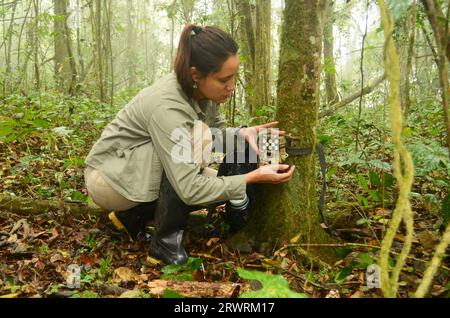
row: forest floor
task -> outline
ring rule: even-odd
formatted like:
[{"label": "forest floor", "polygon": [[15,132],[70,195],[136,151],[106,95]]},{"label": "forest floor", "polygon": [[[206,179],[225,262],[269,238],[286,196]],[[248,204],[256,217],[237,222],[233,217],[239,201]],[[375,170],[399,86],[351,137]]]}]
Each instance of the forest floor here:
[{"label": "forest floor", "polygon": [[[0,297],[174,297],[178,296],[237,297],[245,291],[258,289],[262,285],[241,277],[238,272],[239,268],[281,275],[288,281],[290,290],[312,297],[369,298],[383,297],[379,288],[369,288],[366,277],[367,267],[378,262],[380,241],[392,212],[394,199],[380,204],[380,197],[395,197],[395,191],[391,188],[388,193],[378,191],[377,186],[380,181],[372,173],[365,183],[360,177],[348,179],[354,173],[354,164],[338,165],[344,160],[336,154],[328,158],[329,163],[326,223],[333,229],[337,259],[334,264],[326,264],[305,254],[306,249],[282,248],[266,256],[256,251],[246,254],[229,247],[225,238],[197,234],[201,232],[193,226],[188,229],[186,245],[192,257],[186,266],[164,266],[148,256],[149,243],[143,242],[132,243],[103,218],[91,215],[76,217],[64,210],[49,212],[32,211],[28,214],[15,214],[0,205]],[[21,197],[68,202],[86,202],[83,175],[84,157],[112,114],[98,120],[99,110],[86,103],[90,107],[78,112],[77,118],[65,119],[58,123],[49,116],[39,122],[34,116],[14,131],[27,131],[25,135],[18,134],[9,140],[0,139],[0,193]],[[434,252],[435,245],[439,242],[442,229],[442,219],[430,200],[414,197],[412,203],[415,214],[415,230],[412,249],[400,276],[398,298],[412,297]],[[449,269],[450,260],[447,255],[434,279],[429,297],[450,297]],[[400,251],[405,238],[404,229],[400,227],[391,250],[391,267]],[[80,285],[69,289],[70,265],[75,265],[80,272]],[[430,187],[430,182],[419,177],[414,190],[418,193]],[[190,292],[177,285],[163,283],[176,280],[184,282]],[[206,292],[191,286],[210,286]],[[58,109],[51,108],[53,112],[58,116]],[[53,123],[50,127],[44,121]],[[17,118],[19,111],[14,109]],[[260,283],[265,285],[264,277]],[[346,153],[342,148],[340,154]]]}]

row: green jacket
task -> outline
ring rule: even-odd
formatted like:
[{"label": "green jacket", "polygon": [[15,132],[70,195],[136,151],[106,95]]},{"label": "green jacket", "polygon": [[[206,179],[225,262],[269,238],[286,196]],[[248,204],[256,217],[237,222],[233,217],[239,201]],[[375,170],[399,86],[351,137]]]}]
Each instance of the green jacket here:
[{"label": "green jacket", "polygon": [[201,120],[210,127],[218,128],[229,134],[236,134],[236,128],[224,128],[224,122],[219,115],[219,105],[210,101],[202,107],[195,101],[190,101],[182,90],[174,73],[164,77],[151,86],[144,89],[126,105],[106,127],[86,158],[86,164],[98,170],[112,188],[129,200],[139,202],[155,201],[158,197],[162,173],[165,172],[169,181],[180,198],[188,205],[202,205],[234,199],[241,199],[245,197],[246,187],[244,175],[211,178],[200,175],[201,163],[189,162],[174,162],[171,154],[177,142],[170,136],[176,128],[184,128],[188,131],[192,131],[195,120]]}]

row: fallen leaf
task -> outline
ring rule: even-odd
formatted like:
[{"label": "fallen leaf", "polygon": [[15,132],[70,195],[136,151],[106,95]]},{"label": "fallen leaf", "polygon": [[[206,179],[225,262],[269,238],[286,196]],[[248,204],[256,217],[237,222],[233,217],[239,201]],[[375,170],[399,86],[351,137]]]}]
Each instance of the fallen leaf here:
[{"label": "fallen leaf", "polygon": [[297,242],[299,239],[301,235],[301,233],[300,233],[294,237],[290,239],[290,243],[293,244],[297,243]]},{"label": "fallen leaf", "polygon": [[146,261],[151,264],[153,265],[157,265],[161,263],[162,262],[150,256],[147,256]]},{"label": "fallen leaf", "polygon": [[324,297],[327,298],[340,298],[340,294],[339,290],[332,290],[334,289],[330,290],[328,294]]},{"label": "fallen leaf", "polygon": [[419,233],[417,236],[420,243],[424,248],[430,249],[434,249],[435,245],[439,242],[439,237],[438,239],[437,234],[431,231],[427,231],[427,230]]},{"label": "fallen leaf", "polygon": [[119,298],[137,298],[141,296],[141,292],[138,290],[128,290],[130,291],[126,291],[119,296]]},{"label": "fallen leaf", "polygon": [[11,235],[7,240],[7,242],[12,243],[17,243],[18,241],[17,235],[15,234]]},{"label": "fallen leaf", "polygon": [[212,238],[210,238],[206,244],[206,246],[210,247],[220,241],[220,238],[214,237]]},{"label": "fallen leaf", "polygon": [[59,261],[63,261],[63,257],[59,254],[54,254],[52,257],[51,255],[50,262],[54,263]]},{"label": "fallen leaf", "polygon": [[350,296],[350,298],[362,298],[364,297],[364,293],[361,291],[359,290],[357,291]]},{"label": "fallen leaf", "polygon": [[120,267],[116,269],[115,268],[113,275],[113,282],[117,283],[124,282],[134,281],[141,282],[149,279],[147,277],[145,274],[139,275],[136,273],[131,269],[127,267]]},{"label": "fallen leaf", "polygon": [[13,298],[17,297],[20,293],[10,293],[12,294],[1,295],[0,298]]}]

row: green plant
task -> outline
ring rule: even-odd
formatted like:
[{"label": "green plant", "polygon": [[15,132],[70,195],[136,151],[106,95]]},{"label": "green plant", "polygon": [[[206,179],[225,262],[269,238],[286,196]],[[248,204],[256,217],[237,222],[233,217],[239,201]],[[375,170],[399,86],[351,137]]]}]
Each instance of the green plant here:
[{"label": "green plant", "polygon": [[70,296],[70,298],[98,298],[100,297],[99,294],[93,291],[85,290],[86,291],[78,292],[77,292]]},{"label": "green plant", "polygon": [[177,265],[173,264],[164,266],[161,270],[163,274],[161,278],[163,279],[167,279],[184,280],[191,281],[193,280],[192,275],[194,271],[199,270],[203,262],[203,258],[192,258],[190,257],[186,264],[181,265]]},{"label": "green plant", "polygon": [[100,266],[98,270],[99,275],[102,277],[106,277],[109,273],[110,272],[111,260],[109,257],[106,257],[101,260]]},{"label": "green plant", "polygon": [[91,249],[95,248],[98,244],[99,243],[96,239],[94,234],[88,234],[87,236],[86,234],[85,240],[86,246],[90,249]]},{"label": "green plant", "polygon": [[262,272],[254,271],[249,271],[238,267],[237,272],[240,277],[245,279],[258,281],[262,284],[262,288],[256,291],[243,292],[240,296],[242,298],[308,298],[308,294],[294,292],[289,288],[289,284],[287,280],[281,275],[267,274]]}]

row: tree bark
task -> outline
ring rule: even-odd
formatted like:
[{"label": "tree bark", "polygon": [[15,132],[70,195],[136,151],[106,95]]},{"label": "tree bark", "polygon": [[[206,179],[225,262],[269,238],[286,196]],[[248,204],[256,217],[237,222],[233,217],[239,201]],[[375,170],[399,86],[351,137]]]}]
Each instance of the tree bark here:
[{"label": "tree bark", "polygon": [[104,64],[102,44],[102,34],[101,29],[102,23],[102,4],[101,0],[95,0],[95,10],[92,2],[89,3],[91,11],[91,18],[93,38],[95,45],[95,58],[97,69],[97,74],[96,74],[98,86],[99,92],[98,90],[100,102],[105,102],[106,98],[105,90],[104,77]]},{"label": "tree bark", "polygon": [[137,67],[136,55],[135,53],[137,40],[136,33],[135,25],[136,15],[133,3],[133,0],[127,0],[127,59],[128,81],[128,88],[131,89],[135,87],[137,82],[137,71],[136,73]]},{"label": "tree bark", "polygon": [[105,14],[105,28],[106,48],[108,59],[107,68],[107,74],[105,77],[108,78],[108,74],[109,76],[110,86],[109,101],[112,108],[114,104],[114,84],[115,80],[114,73],[114,59],[112,45],[111,31],[112,21],[112,0],[104,0]]},{"label": "tree bark", "polygon": [[[421,0],[426,13],[434,32],[437,44],[441,45],[448,62],[450,62],[450,33],[445,23],[439,21],[448,21],[444,14],[437,0]],[[447,3],[448,6],[448,0]]]},{"label": "tree bark", "polygon": [[[431,26],[432,27],[437,49],[437,61],[439,72],[439,77],[441,88],[441,95],[444,118],[446,125],[446,144],[449,151],[449,158],[450,156],[450,121],[448,105],[448,89],[449,89],[447,64],[450,60],[449,36],[448,24],[449,12],[447,12],[447,17],[445,17],[437,1],[438,0],[422,0],[426,12]],[[444,20],[448,22],[444,24],[439,22]]]},{"label": "tree bark", "polygon": [[58,90],[63,93],[72,93],[75,76],[76,78],[76,72],[74,65],[73,57],[70,40],[70,34],[67,26],[68,10],[68,0],[53,0],[55,20],[54,19],[55,44],[55,80]]},{"label": "tree bark", "polygon": [[34,9],[35,13],[34,20],[34,28],[32,33],[33,39],[33,45],[34,51],[33,49],[34,60],[33,58],[34,64],[34,87],[37,92],[40,92],[41,84],[41,80],[39,54],[39,42],[38,38],[39,22],[39,5],[40,1],[39,0],[35,0],[34,3]]},{"label": "tree bark", "polygon": [[12,91],[11,82],[11,68],[12,70],[11,63],[11,53],[12,47],[13,31],[15,19],[15,16],[17,5],[19,1],[15,0],[13,4],[10,23],[8,29],[7,34],[8,44],[5,48],[6,68],[7,79],[5,81],[7,84],[4,86],[8,89],[5,90],[5,94],[6,96],[6,92],[10,92]]},{"label": "tree bark", "polygon": [[325,80],[325,86],[327,102],[327,105],[331,105],[339,101],[339,97],[337,89],[336,78],[336,70],[334,56],[334,40],[333,35],[334,13],[334,1],[333,3],[328,4],[326,10],[326,18],[323,37],[324,49]]},{"label": "tree bark", "polygon": [[[278,86],[277,91],[277,119],[283,129],[298,139],[297,147],[313,147],[316,142],[317,115],[319,102],[319,93],[323,22],[324,1],[316,0],[299,1],[295,0],[286,0],[286,6],[284,10],[284,20],[281,43]],[[315,184],[316,179],[315,166],[315,154],[306,156],[288,158],[288,163],[297,166],[291,182],[279,185],[263,185],[259,187],[257,205],[246,230],[263,250],[271,250],[275,245],[288,243],[295,237],[301,243],[323,243],[332,242],[330,238],[320,225]],[[324,261],[333,261],[335,257],[333,249],[320,249],[311,246],[307,251],[314,256],[318,256]]]},{"label": "tree bark", "polygon": [[268,106],[270,101],[270,61],[271,39],[271,0],[256,0],[255,35],[255,43],[254,68],[255,72],[254,79],[254,98],[252,110],[250,114],[252,117],[256,116],[256,110],[265,106]]},{"label": "tree bark", "polygon": [[246,105],[250,114],[253,113],[253,99],[255,94],[253,86],[254,80],[254,73],[255,45],[254,32],[251,9],[249,2],[244,0],[234,0],[239,19],[239,37],[241,56],[244,73],[243,80],[244,78],[244,87],[246,98]]},{"label": "tree bark", "polygon": [[405,118],[407,118],[411,107],[410,88],[410,77],[412,69],[412,60],[414,52],[415,37],[416,29],[416,3],[414,2],[411,9],[409,17],[409,28],[408,47],[406,67],[405,77],[404,94],[404,102],[403,104],[404,108],[403,110]]}]

